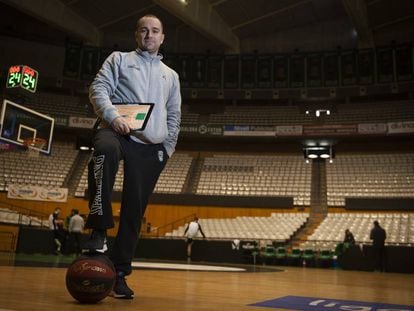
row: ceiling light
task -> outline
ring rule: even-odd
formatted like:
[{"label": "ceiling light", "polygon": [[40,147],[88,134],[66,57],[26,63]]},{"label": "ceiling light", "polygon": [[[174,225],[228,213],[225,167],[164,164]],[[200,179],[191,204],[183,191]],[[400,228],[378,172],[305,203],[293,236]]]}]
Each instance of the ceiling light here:
[{"label": "ceiling light", "polygon": [[316,146],[309,146],[309,145],[305,147],[304,146],[303,151],[305,159],[330,159],[334,157],[332,146],[320,146],[322,145]]}]

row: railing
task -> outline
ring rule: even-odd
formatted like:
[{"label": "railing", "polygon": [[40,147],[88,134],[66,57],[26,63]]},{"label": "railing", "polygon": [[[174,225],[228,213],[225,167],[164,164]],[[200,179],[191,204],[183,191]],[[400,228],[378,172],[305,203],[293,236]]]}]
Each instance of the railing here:
[{"label": "railing", "polygon": [[144,237],[158,237],[163,236],[168,232],[172,231],[179,226],[183,225],[194,219],[194,217],[197,215],[194,213],[184,217],[167,224],[163,225],[162,226],[150,229],[149,232],[143,228],[146,231],[142,231],[141,234]]},{"label": "railing", "polygon": [[[42,224],[42,221],[48,219],[48,215],[44,213],[36,211],[33,210],[28,208],[15,205],[2,202],[1,201],[0,206],[8,210],[2,210],[3,213],[18,214],[18,218],[16,222],[12,222],[19,224],[32,225],[32,217],[37,217],[40,221]],[[25,223],[23,220],[24,215],[25,216],[29,217],[29,223]]]}]

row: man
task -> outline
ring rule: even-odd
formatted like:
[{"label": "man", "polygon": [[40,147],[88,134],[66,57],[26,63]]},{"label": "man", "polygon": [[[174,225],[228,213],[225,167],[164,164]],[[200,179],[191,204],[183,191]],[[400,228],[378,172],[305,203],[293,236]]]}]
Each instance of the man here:
[{"label": "man", "polygon": [[375,270],[384,271],[385,253],[385,249],[386,231],[380,226],[378,221],[374,221],[374,226],[371,231],[370,234],[370,239],[373,240],[373,248],[375,264],[374,268]]},{"label": "man", "polygon": [[199,231],[205,239],[206,236],[202,230],[201,226],[198,222],[198,217],[195,217],[193,221],[190,222],[185,230],[184,234],[187,238],[187,260],[190,261],[191,259],[191,254],[192,248],[193,240],[197,235]]},{"label": "man", "polygon": [[64,222],[64,228],[69,231],[69,228],[70,220],[74,214],[74,209],[71,209],[71,210],[70,214],[67,215]]},{"label": "man", "polygon": [[346,229],[345,232],[344,243],[348,243],[350,245],[354,245],[355,243],[355,239],[352,233],[349,229]]},{"label": "man", "polygon": [[[124,159],[124,178],[119,229],[110,256],[116,269],[117,277],[113,292],[113,297],[130,299],[134,298],[134,293],[126,284],[125,277],[132,272],[131,263],[134,254],[142,219],[150,195],[153,191],[159,176],[166,164],[167,160],[174,152],[179,132],[181,116],[181,100],[179,80],[177,73],[163,63],[162,58],[158,51],[164,39],[163,25],[155,15],[146,15],[138,20],[135,36],[138,47],[135,51],[126,53],[114,52],[105,61],[90,87],[90,99],[96,113],[102,121],[101,126],[94,138],[94,153],[89,165],[89,203],[90,213],[85,227],[93,229],[90,239],[84,247],[84,252],[103,252],[107,251],[106,238],[106,230],[114,226],[111,203],[111,194],[120,160]],[[121,104],[140,103],[154,103],[152,113],[143,131],[135,131],[130,128],[125,118],[118,113],[115,103]]]},{"label": "man", "polygon": [[61,250],[62,246],[61,238],[62,238],[59,226],[62,225],[62,220],[59,219],[59,217],[61,210],[60,208],[55,208],[54,212],[50,214],[48,219],[49,227],[52,236],[54,247],[54,253],[57,255],[61,254]]},{"label": "man", "polygon": [[73,215],[70,219],[68,228],[69,234],[69,239],[73,244],[76,254],[80,254],[81,252],[81,248],[80,244],[81,244],[82,233],[84,229],[84,219],[79,215],[79,211],[77,209],[73,209],[72,212]]}]

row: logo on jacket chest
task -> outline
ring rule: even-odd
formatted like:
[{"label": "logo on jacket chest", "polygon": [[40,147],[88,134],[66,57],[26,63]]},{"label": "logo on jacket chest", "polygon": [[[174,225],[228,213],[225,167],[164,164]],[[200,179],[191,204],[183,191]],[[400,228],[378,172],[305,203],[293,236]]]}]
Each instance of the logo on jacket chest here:
[{"label": "logo on jacket chest", "polygon": [[128,65],[127,68],[139,70],[141,70],[139,66],[135,65]]},{"label": "logo on jacket chest", "polygon": [[164,158],[164,152],[161,150],[159,150],[158,153],[158,160],[161,162],[163,162]]}]

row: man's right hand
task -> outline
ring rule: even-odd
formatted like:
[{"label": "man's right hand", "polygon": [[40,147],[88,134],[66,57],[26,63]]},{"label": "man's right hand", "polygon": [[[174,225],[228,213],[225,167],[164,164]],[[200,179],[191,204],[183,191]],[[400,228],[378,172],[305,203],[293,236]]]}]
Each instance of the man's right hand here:
[{"label": "man's right hand", "polygon": [[119,118],[114,119],[111,125],[115,132],[116,132],[121,135],[126,135],[130,133],[130,129],[128,124],[125,118],[121,117],[117,117]]}]

